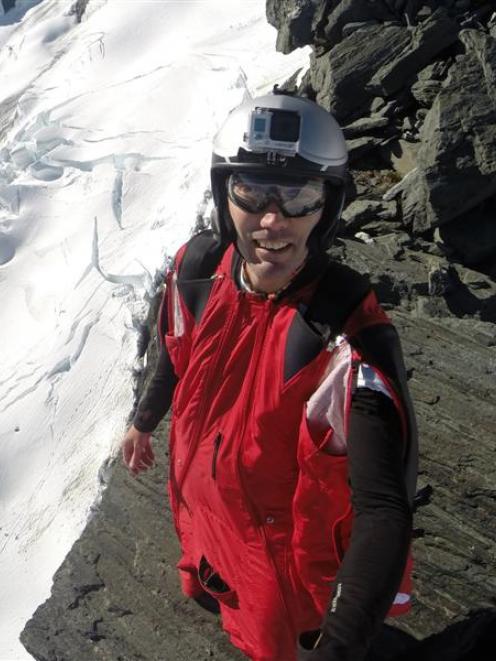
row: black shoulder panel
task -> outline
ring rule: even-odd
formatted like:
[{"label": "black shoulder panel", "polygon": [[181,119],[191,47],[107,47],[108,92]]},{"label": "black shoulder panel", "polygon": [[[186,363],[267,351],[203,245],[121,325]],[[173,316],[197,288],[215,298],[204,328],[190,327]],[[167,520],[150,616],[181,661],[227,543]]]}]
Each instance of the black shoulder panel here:
[{"label": "black shoulder panel", "polygon": [[225,251],[226,247],[221,245],[210,229],[206,230],[190,238],[178,270],[178,277],[177,282],[180,293],[188,309],[194,317],[198,324],[209,297],[213,282],[211,278],[220,262]]},{"label": "black shoulder panel", "polygon": [[299,310],[294,317],[288,332],[286,343],[284,367],[284,382],[286,383],[293,376],[313,360],[325,346],[325,341],[323,335],[306,322]]},{"label": "black shoulder panel", "polygon": [[369,292],[371,288],[368,278],[347,266],[336,262],[331,262],[325,274],[319,283],[305,316],[306,320],[316,328],[328,328],[328,338],[335,337],[341,333],[348,318]]},{"label": "black shoulder panel", "polygon": [[346,266],[336,263],[330,263],[320,281],[308,307],[296,314],[288,332],[285,354],[284,378],[286,382],[318,355],[330,339],[340,334],[349,316],[370,290],[370,285],[366,277]]},{"label": "black shoulder panel", "polygon": [[178,280],[193,280],[209,278],[215,271],[218,264],[219,264],[226,247],[221,245],[211,230],[204,230],[191,238],[188,243],[178,271]]}]

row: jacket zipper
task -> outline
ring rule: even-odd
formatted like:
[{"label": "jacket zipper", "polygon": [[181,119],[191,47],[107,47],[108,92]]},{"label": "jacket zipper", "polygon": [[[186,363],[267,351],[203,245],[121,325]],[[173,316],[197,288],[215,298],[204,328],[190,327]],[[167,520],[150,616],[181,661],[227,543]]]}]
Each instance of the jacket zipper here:
[{"label": "jacket zipper", "polygon": [[222,439],[220,431],[215,438],[214,443],[214,447],[213,451],[212,462],[211,475],[214,480],[216,479],[216,470],[217,460],[218,454]]},{"label": "jacket zipper", "polygon": [[[280,581],[280,577],[276,567],[274,559],[268,545],[266,534],[264,528],[255,512],[246,490],[243,480],[240,466],[241,450],[241,445],[247,426],[247,420],[249,413],[247,413],[243,422],[243,427],[238,446],[237,453],[236,467],[240,488],[244,496],[244,500],[251,518],[262,539],[264,547],[274,572],[279,589],[279,597],[286,612],[293,629],[296,629],[282,589]],[[249,412],[253,395],[255,382],[261,358],[261,350],[264,344],[264,340],[266,332],[275,309],[274,303],[269,301],[269,306],[263,326],[263,330],[260,335],[261,339],[256,353],[257,357],[257,364],[252,373],[250,388],[245,404],[245,411]]]}]

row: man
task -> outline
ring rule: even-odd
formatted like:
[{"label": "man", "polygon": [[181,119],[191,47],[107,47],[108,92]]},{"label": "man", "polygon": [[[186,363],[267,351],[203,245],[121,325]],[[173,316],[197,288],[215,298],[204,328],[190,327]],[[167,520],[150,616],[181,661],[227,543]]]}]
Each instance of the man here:
[{"label": "man", "polygon": [[178,564],[184,593],[206,607],[217,606],[232,642],[254,661],[362,661],[388,615],[408,611],[412,500],[415,491],[416,453],[415,427],[397,335],[363,276],[330,260],[326,252],[335,235],[344,198],[347,152],[341,130],[331,115],[311,101],[277,91],[245,103],[231,113],[215,139],[211,174],[216,213],[211,230],[193,237],[177,254],[158,321],[162,347],[157,371],[123,444],[124,460],[134,475],[153,464],[150,434],[172,403],[169,494],[183,554]]}]

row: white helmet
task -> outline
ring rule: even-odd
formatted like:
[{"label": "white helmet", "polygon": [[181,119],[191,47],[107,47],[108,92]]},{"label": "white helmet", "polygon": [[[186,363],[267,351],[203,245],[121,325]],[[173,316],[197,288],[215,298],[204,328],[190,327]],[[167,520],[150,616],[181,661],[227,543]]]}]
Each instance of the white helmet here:
[{"label": "white helmet", "polygon": [[223,242],[232,242],[237,237],[227,208],[226,195],[226,180],[232,172],[265,173],[282,177],[303,177],[320,178],[326,182],[326,202],[321,219],[310,235],[309,246],[323,251],[331,244],[336,232],[344,201],[344,193],[348,161],[347,148],[341,129],[332,115],[312,101],[289,93],[280,91],[275,86],[274,93],[245,102],[231,112],[214,139],[211,172],[212,190],[216,211],[212,222],[213,228]]}]

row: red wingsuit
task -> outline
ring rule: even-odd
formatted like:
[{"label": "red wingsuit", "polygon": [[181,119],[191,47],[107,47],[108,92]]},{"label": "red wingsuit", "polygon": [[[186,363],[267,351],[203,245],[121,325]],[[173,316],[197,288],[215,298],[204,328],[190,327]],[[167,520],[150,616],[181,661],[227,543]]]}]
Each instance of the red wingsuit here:
[{"label": "red wingsuit", "polygon": [[[301,632],[319,628],[329,603],[333,582],[350,539],[353,517],[347,471],[346,437],[354,375],[362,356],[347,340],[368,326],[390,323],[371,292],[348,318],[341,337],[317,353],[309,362],[287,379],[285,365],[288,330],[303,321],[300,304],[308,291],[274,301],[238,289],[230,274],[235,248],[229,247],[214,273],[208,300],[198,322],[187,308],[178,288],[176,273],[185,250],[178,252],[175,271],[169,275],[167,300],[168,332],[164,340],[178,380],[173,399],[170,444],[170,499],[183,554],[178,565],[185,594],[194,597],[207,590],[219,600],[223,625],[234,645],[255,661],[295,661],[297,637]],[[389,614],[407,611],[410,600],[409,562],[401,588]],[[390,379],[381,374],[402,417],[407,434],[405,407]]]}]

